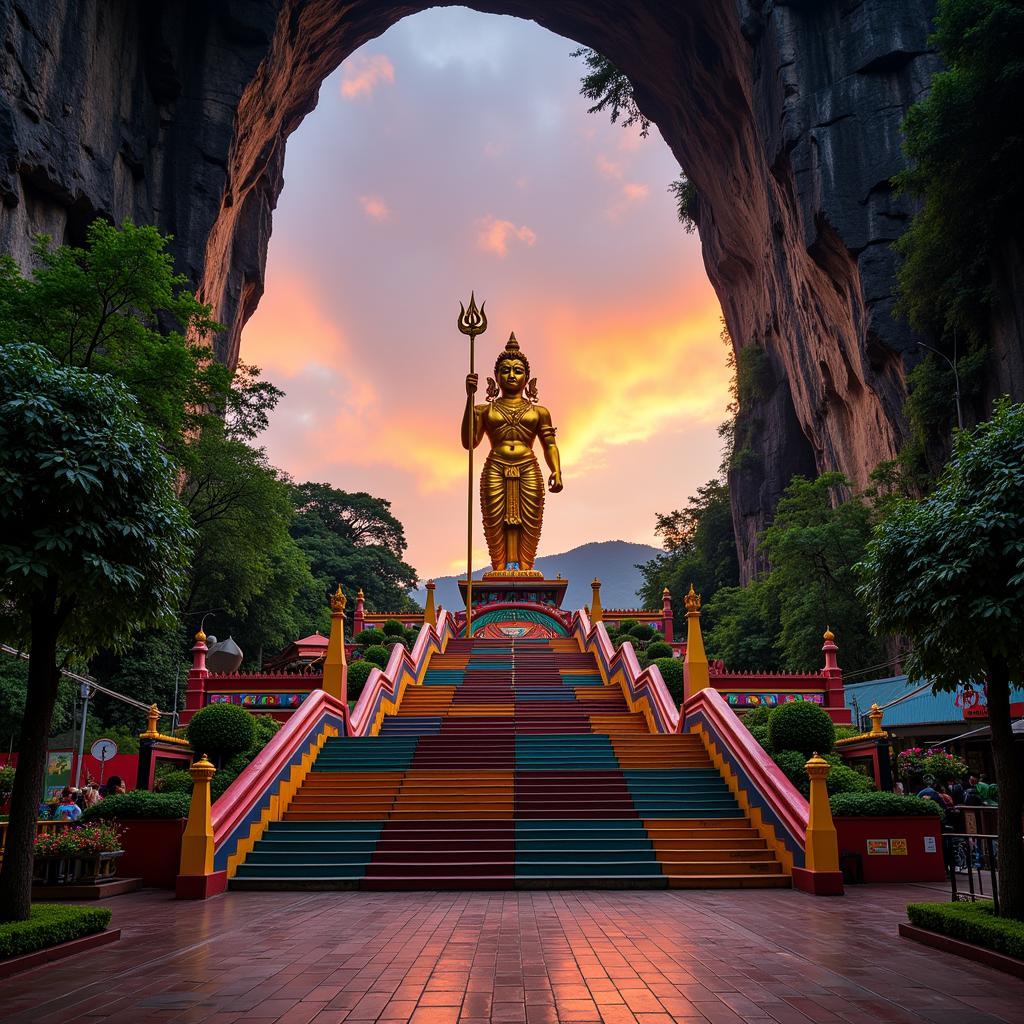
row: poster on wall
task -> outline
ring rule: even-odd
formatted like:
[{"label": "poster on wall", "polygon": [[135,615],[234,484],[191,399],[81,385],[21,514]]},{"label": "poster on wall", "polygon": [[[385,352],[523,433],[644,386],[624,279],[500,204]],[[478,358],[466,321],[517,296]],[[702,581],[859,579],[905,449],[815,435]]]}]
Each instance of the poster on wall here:
[{"label": "poster on wall", "polygon": [[867,853],[870,856],[890,855],[889,839],[866,839]]},{"label": "poster on wall", "polygon": [[45,780],[44,785],[44,800],[58,798],[64,788],[70,784],[70,778],[72,759],[72,751],[49,751],[47,755]]},{"label": "poster on wall", "polygon": [[893,838],[891,841],[891,854],[894,856],[908,856],[908,842],[906,838]]}]

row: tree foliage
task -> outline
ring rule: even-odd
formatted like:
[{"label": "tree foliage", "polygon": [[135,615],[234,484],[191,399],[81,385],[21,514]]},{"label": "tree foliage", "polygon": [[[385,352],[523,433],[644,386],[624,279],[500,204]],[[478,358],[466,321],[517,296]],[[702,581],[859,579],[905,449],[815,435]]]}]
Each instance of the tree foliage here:
[{"label": "tree foliage", "polygon": [[936,689],[953,690],[963,681],[985,679],[997,780],[999,785],[1000,875],[1001,906],[1008,915],[1024,919],[1024,848],[1021,843],[1020,822],[1024,801],[1009,718],[1010,686],[1024,684],[1024,650],[1019,642],[1019,624],[1024,614],[1024,406],[998,402],[991,420],[955,436],[953,456],[931,495],[919,501],[899,500],[876,528],[862,564],[863,596],[878,633],[906,636],[913,645],[904,665],[910,678],[931,679]]},{"label": "tree foliage", "polygon": [[390,511],[390,502],[363,492],[346,492],[325,483],[304,483],[293,486],[292,497],[295,513],[291,534],[310,561],[313,575],[321,582],[325,594],[340,581],[364,591],[367,611],[402,611],[419,609],[407,594],[416,582],[416,571],[403,560],[406,544],[403,525]]},{"label": "tree foliage", "polygon": [[739,579],[735,537],[728,488],[721,479],[713,479],[698,489],[685,508],[656,516],[656,532],[662,539],[665,552],[638,567],[642,578],[639,596],[645,608],[661,607],[663,588],[668,587],[673,600],[675,628],[683,629],[685,609],[683,599],[691,583],[709,599],[719,588],[737,585]]}]

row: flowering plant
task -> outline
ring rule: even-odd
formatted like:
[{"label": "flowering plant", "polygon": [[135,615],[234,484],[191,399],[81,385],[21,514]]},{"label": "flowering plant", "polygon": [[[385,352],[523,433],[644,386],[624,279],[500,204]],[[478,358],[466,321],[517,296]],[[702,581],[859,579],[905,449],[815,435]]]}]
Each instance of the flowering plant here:
[{"label": "flowering plant", "polygon": [[35,855],[46,857],[93,856],[103,853],[120,851],[121,847],[121,830],[111,822],[101,821],[82,825],[77,825],[46,832],[37,836],[34,849]]},{"label": "flowering plant", "polygon": [[901,751],[897,756],[897,765],[900,775],[904,778],[930,776],[934,782],[944,782],[951,779],[964,777],[968,770],[968,765],[963,759],[940,748],[911,747]]},{"label": "flowering plant", "polygon": [[920,747],[913,747],[902,750],[897,756],[897,765],[900,776],[904,778],[911,776],[920,775],[924,773],[923,761],[924,757],[924,749]]}]

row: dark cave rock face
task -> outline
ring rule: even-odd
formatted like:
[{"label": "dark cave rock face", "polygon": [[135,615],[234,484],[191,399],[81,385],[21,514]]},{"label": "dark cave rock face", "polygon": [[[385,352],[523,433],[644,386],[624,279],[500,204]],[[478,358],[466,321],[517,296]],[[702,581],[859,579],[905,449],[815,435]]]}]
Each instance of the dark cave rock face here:
[{"label": "dark cave rock face", "polygon": [[[926,89],[938,63],[927,42],[934,0],[820,0],[804,2],[621,0],[483,0],[468,7],[527,18],[604,53],[632,76],[639,101],[697,186],[704,261],[737,348],[758,344],[770,357],[774,383],[740,414],[755,428],[753,456],[730,474],[745,577],[756,569],[755,540],[792,473],[839,469],[860,485],[879,461],[895,455],[903,435],[904,373],[916,358],[915,338],[893,315],[894,265],[890,244],[903,230],[912,209],[887,184],[902,164],[899,125],[907,109]],[[181,0],[177,2],[0,0],[0,19],[6,56],[0,75],[0,246],[25,264],[34,232],[77,243],[94,215],[153,224],[174,235],[174,259],[228,329],[218,341],[218,355],[230,363],[238,357],[240,331],[262,296],[273,209],[284,184],[285,140],[316,104],[320,83],[347,55],[403,17],[434,5],[422,0]],[[994,363],[999,381],[1020,381],[1019,309],[1008,308]]]}]

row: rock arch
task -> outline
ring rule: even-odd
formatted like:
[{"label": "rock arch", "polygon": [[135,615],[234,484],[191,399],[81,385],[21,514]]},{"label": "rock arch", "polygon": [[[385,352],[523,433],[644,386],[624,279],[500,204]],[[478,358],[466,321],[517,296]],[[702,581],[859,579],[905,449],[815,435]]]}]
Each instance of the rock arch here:
[{"label": "rock arch", "polygon": [[[730,479],[745,574],[755,568],[754,539],[792,473],[839,468],[860,484],[877,462],[894,454],[901,439],[904,365],[914,356],[913,338],[892,316],[893,260],[888,243],[902,231],[909,209],[889,189],[888,180],[901,166],[899,122],[937,67],[926,41],[934,0],[795,1],[531,0],[475,0],[465,5],[482,12],[520,16],[604,53],[632,77],[639,106],[652,119],[697,187],[703,259],[737,346],[759,345],[769,355],[770,382],[741,413],[753,439],[752,453]],[[8,60],[0,74],[0,247],[24,260],[34,230],[75,241],[95,214],[150,222],[174,234],[177,263],[229,328],[218,349],[225,361],[237,359],[240,331],[260,300],[273,209],[281,189],[286,139],[315,105],[320,83],[345,57],[403,17],[440,4],[426,0],[169,0],[142,5],[130,0],[81,0],[76,5],[20,0],[0,8]]]}]

